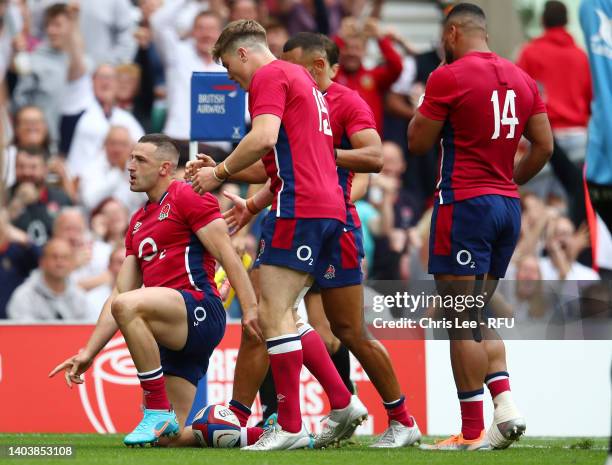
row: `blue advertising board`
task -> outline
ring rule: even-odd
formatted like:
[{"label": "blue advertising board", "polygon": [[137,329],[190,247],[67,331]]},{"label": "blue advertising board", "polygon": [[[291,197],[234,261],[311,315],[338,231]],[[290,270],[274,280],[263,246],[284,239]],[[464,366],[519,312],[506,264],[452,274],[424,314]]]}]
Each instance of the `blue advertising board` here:
[{"label": "blue advertising board", "polygon": [[193,72],[191,80],[191,122],[190,137],[192,141],[223,141],[238,142],[245,136],[245,92],[234,82],[229,79],[226,72]]}]

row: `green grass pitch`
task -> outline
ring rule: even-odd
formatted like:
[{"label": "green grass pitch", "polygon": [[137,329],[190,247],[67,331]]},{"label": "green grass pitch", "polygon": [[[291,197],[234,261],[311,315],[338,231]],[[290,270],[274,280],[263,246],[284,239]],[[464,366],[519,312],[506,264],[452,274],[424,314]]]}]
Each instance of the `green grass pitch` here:
[{"label": "green grass pitch", "polygon": [[[124,448],[121,435],[69,435],[1,434],[0,439],[0,464],[15,465],[23,464],[92,465],[192,465],[251,465],[399,465],[403,464],[426,465],[479,465],[483,464],[502,465],[604,465],[607,452],[607,439],[565,439],[525,438],[506,451],[454,452],[421,451],[416,448],[393,450],[373,450],[366,447],[372,439],[360,437],[353,443],[335,449],[282,452],[251,453],[233,449],[196,449]],[[71,445],[76,449],[75,457],[58,459],[42,458],[7,458],[5,452],[8,445]]]}]

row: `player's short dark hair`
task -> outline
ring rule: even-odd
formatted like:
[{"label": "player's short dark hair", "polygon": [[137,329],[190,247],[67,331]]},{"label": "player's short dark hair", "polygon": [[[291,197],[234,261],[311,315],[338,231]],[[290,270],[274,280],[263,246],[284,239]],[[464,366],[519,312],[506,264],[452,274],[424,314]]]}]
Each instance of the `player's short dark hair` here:
[{"label": "player's short dark hair", "polygon": [[45,9],[44,16],[44,22],[45,28],[51,20],[59,16],[64,15],[67,17],[69,16],[69,9],[67,4],[63,3],[54,3]]},{"label": "player's short dark hair", "polygon": [[222,55],[227,52],[241,42],[256,42],[266,45],[266,31],[261,24],[253,20],[237,20],[226,25],[216,42],[213,48],[213,58],[218,61]]},{"label": "player's short dark hair", "polygon": [[308,32],[300,32],[291,37],[285,44],[283,48],[283,52],[289,52],[297,48],[301,48],[305,52],[309,52],[318,51],[325,54],[325,55],[331,67],[332,66],[338,63],[338,58],[339,52],[337,44],[323,34]]},{"label": "player's short dark hair", "polygon": [[164,134],[158,133],[152,133],[142,136],[138,141],[138,143],[148,143],[154,145],[156,148],[155,155],[162,155],[169,158],[172,161],[175,168],[177,167],[179,156],[179,152],[173,139]]},{"label": "player's short dark hair", "polygon": [[550,0],[545,3],[544,10],[542,16],[542,23],[545,28],[559,27],[566,26],[568,22],[568,16],[567,9],[564,3],[560,1],[556,0]]},{"label": "player's short dark hair", "polygon": [[483,10],[478,6],[474,4],[468,3],[459,3],[453,7],[447,15],[444,21],[444,25],[448,23],[453,19],[460,16],[471,16],[481,21],[486,21],[486,16]]}]

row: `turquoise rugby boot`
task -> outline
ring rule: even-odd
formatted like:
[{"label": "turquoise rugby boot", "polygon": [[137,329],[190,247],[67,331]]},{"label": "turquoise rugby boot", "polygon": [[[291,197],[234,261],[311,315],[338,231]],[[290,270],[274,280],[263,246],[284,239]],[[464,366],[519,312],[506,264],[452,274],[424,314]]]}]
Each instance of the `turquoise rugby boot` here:
[{"label": "turquoise rugby boot", "polygon": [[144,417],[134,430],[123,439],[126,446],[143,446],[147,444],[155,444],[161,436],[173,436],[179,434],[179,425],[174,411],[144,409]]}]

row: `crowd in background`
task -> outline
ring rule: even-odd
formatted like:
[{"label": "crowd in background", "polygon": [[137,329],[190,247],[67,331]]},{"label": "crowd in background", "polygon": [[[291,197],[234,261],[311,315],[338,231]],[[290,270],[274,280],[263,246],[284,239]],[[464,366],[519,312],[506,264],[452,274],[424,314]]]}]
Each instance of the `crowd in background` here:
[{"label": "crowd in background", "polygon": [[[335,81],[357,90],[373,110],[383,142],[384,165],[381,172],[371,176],[368,192],[356,205],[364,228],[366,274],[369,279],[405,281],[431,279],[427,272],[429,226],[437,173],[437,151],[422,157],[411,156],[405,132],[430,74],[440,63],[443,53],[439,46],[418,54],[403,37],[380,22],[384,1],[318,0],[83,0],[67,3],[45,0],[0,0],[0,115],[3,145],[2,178],[6,194],[0,212],[0,318],[41,321],[54,319],[94,321],[113,286],[125,252],[122,242],[131,214],[144,204],[147,196],[131,192],[126,167],[133,145],[144,133],[163,132],[174,139],[181,151],[181,165],[187,161],[190,127],[190,79],[192,71],[224,71],[211,57],[212,47],[226,22],[238,19],[256,19],[266,27],[271,50],[279,57],[285,40],[298,31],[314,31],[334,37],[340,48],[339,69]],[[568,14],[562,2],[548,2],[542,18],[544,34],[522,47],[516,62],[540,84],[557,142],[551,165],[522,189],[523,231],[507,278],[525,280],[600,280],[600,274],[593,267],[585,209],[582,176],[591,98],[591,84],[588,59],[565,28]],[[228,142],[209,142],[199,147],[220,162],[233,148]],[[257,226],[234,239],[237,248],[255,255]],[[378,48],[375,65],[365,67],[367,51]],[[226,184],[222,188],[244,193],[245,186]],[[230,206],[220,196],[222,210]]]}]

